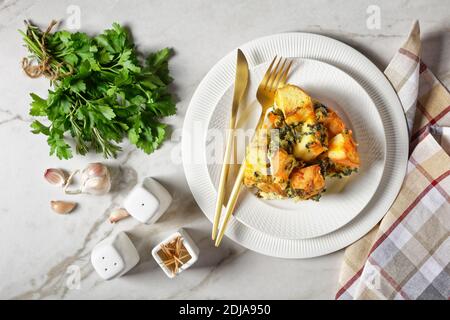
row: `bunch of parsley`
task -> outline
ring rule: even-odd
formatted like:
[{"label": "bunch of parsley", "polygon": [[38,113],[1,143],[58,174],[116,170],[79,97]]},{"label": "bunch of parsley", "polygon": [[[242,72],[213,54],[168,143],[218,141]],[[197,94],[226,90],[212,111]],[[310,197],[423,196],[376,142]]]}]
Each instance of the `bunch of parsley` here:
[{"label": "bunch of parsley", "polygon": [[73,33],[63,30],[52,33],[40,29],[28,23],[26,32],[22,32],[24,42],[30,53],[29,61],[35,61],[34,66],[30,63],[27,67],[40,71],[51,79],[51,87],[45,100],[32,92],[32,99],[30,115],[47,117],[50,124],[46,125],[36,120],[31,125],[33,134],[46,134],[51,153],[62,159],[72,158],[72,152],[67,140],[69,135],[74,139],[77,154],[85,155],[91,149],[103,154],[104,158],[115,157],[121,149],[118,145],[126,135],[130,142],[148,154],[153,152],[162,142],[166,135],[166,125],[160,122],[161,117],[173,115],[176,111],[174,100],[168,90],[168,86],[172,79],[169,74],[168,61],[172,51],[167,48],[148,55],[145,59],[139,55],[129,34],[121,25],[114,23],[112,28],[94,37],[80,32]]}]

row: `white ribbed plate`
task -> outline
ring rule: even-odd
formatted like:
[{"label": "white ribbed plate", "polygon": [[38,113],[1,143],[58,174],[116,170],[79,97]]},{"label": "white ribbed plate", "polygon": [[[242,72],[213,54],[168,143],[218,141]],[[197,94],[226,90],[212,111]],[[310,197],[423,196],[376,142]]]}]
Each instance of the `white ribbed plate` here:
[{"label": "white ribbed plate", "polygon": [[[241,46],[251,67],[269,61],[276,55],[287,57],[298,57],[318,60],[333,65],[348,74],[362,86],[376,106],[384,127],[386,144],[385,165],[381,180],[375,193],[362,212],[344,226],[323,236],[305,239],[285,239],[272,236],[250,227],[233,217],[230,221],[226,235],[248,248],[267,255],[289,258],[301,258],[321,255],[338,250],[352,243],[368,232],[383,216],[389,208],[397,195],[402,183],[406,170],[408,151],[408,137],[405,118],[399,100],[389,82],[378,68],[359,52],[341,42],[320,35],[301,33],[286,33],[258,39]],[[234,79],[236,53],[234,50],[216,64],[201,82],[193,96],[184,122],[182,144],[183,163],[188,183],[199,206],[210,220],[213,218],[216,192],[209,175],[205,157],[206,152],[204,143],[209,121],[213,114],[214,108],[229,88]]]},{"label": "white ribbed plate", "polygon": [[[375,193],[383,173],[385,153],[385,138],[383,125],[376,106],[361,86],[347,74],[335,67],[321,61],[306,59],[295,59],[288,81],[299,86],[337,112],[353,132],[361,158],[361,166],[358,173],[354,174],[349,178],[339,179],[327,179],[327,190],[319,201],[263,200],[258,198],[246,188],[242,190],[234,215],[238,220],[255,229],[279,238],[292,239],[301,239],[317,237],[331,232],[343,226],[356,216],[370,200]],[[245,101],[241,105],[241,113],[245,115],[245,119],[238,119],[238,129],[250,129],[256,126],[261,109],[256,99],[257,88],[270,62],[266,62],[257,66],[250,71],[250,79]],[[217,137],[217,130],[224,133],[228,127],[233,90],[231,85],[215,107],[208,126],[209,134],[206,138],[206,150],[211,153],[218,144],[217,139],[223,139],[223,136]],[[217,191],[220,176],[222,155],[209,154],[208,160],[215,156],[215,161],[207,161],[210,177]],[[243,159],[245,148],[243,143],[237,143],[238,152],[237,159]],[[234,181],[231,174],[229,181]]]}]

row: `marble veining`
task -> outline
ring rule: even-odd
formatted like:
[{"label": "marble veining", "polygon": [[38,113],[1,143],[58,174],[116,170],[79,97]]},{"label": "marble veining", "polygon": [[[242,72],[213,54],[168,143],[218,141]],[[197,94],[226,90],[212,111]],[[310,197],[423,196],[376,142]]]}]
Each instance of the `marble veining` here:
[{"label": "marble veining", "polygon": [[[413,20],[420,19],[424,46],[424,61],[444,83],[450,82],[450,50],[448,4],[442,1],[377,1],[381,20],[380,29],[367,29],[367,9],[373,2],[368,0],[354,2],[325,0],[311,2],[288,0],[278,1],[275,8],[273,1],[219,1],[195,0],[187,2],[177,1],[63,1],[49,0],[44,4],[30,0],[0,0],[0,37],[5,45],[0,46],[0,149],[2,153],[0,205],[0,298],[7,299],[222,299],[270,298],[313,299],[333,299],[343,251],[317,258],[302,260],[285,260],[259,255],[226,239],[220,249],[215,248],[210,240],[210,224],[198,208],[188,188],[179,158],[180,139],[169,140],[157,152],[148,156],[125,143],[121,155],[116,159],[105,161],[112,169],[114,185],[110,194],[99,197],[84,195],[70,197],[46,183],[42,176],[46,168],[59,167],[71,170],[82,168],[89,162],[102,161],[100,156],[93,154],[64,161],[49,156],[45,137],[30,134],[29,92],[45,95],[49,83],[44,79],[34,80],[26,78],[20,68],[20,60],[26,53],[17,30],[23,27],[24,18],[46,27],[51,19],[60,19],[65,28],[70,4],[80,7],[81,29],[87,32],[98,32],[117,21],[129,26],[138,45],[144,51],[171,45],[176,53],[170,65],[175,81],[173,88],[178,100],[178,114],[166,120],[175,133],[179,133],[189,101],[200,80],[219,59],[241,44],[261,36],[287,31],[307,31],[332,36],[353,46],[364,53],[383,69],[406,35]],[[120,206],[127,192],[146,176],[153,176],[171,191],[174,200],[170,208],[155,225],[148,226],[127,218],[113,226],[107,221],[110,211]],[[101,280],[94,271],[89,261],[91,249],[104,237],[119,231],[126,231],[142,256],[140,263],[125,276],[108,282]],[[199,261],[176,279],[168,279],[151,256],[151,247],[180,227],[184,227],[200,247]],[[50,211],[49,202],[56,199],[72,199],[81,205],[69,216],[58,216]],[[79,287],[75,285],[73,269],[79,271]]]}]

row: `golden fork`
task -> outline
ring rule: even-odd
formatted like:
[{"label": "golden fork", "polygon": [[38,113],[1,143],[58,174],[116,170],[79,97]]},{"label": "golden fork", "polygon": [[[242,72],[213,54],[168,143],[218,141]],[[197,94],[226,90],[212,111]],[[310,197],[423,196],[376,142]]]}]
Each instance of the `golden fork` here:
[{"label": "golden fork", "polygon": [[[257,124],[255,132],[257,132],[262,126],[268,109],[273,106],[275,94],[276,90],[286,84],[287,77],[293,61],[287,63],[287,59],[279,58],[277,63],[277,58],[276,56],[272,61],[270,65],[258,87],[256,96],[258,101],[262,107],[261,114]],[[215,246],[219,246],[224,235],[230,218],[234,210],[241,187],[244,175],[246,163],[245,158],[242,163],[229,198],[224,219],[219,233],[216,239]],[[274,68],[275,61],[276,63]]]}]

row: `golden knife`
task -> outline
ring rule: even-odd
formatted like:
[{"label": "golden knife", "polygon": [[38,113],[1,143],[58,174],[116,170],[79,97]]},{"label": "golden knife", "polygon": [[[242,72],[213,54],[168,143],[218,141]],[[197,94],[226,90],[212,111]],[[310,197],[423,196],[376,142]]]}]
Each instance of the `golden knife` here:
[{"label": "golden knife", "polygon": [[248,63],[245,56],[242,51],[238,48],[237,56],[235,82],[231,114],[229,125],[229,133],[227,139],[226,148],[221,172],[216,203],[212,234],[212,239],[215,240],[217,235],[223,204],[225,192],[225,187],[230,166],[230,159],[233,141],[234,139],[234,132],[236,124],[236,119],[238,108],[247,87],[249,74],[248,67]]}]

